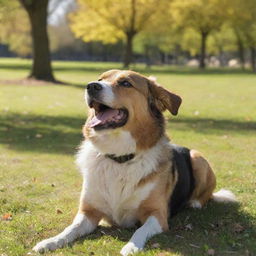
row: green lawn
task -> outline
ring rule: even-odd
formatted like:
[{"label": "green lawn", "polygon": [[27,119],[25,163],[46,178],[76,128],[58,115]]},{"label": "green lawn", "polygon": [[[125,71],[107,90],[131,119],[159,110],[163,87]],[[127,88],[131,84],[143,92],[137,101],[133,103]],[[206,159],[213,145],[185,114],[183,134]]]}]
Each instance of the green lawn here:
[{"label": "green lawn", "polygon": [[[74,155],[82,139],[81,128],[86,118],[86,107],[84,103],[84,85],[98,76],[102,71],[112,68],[120,68],[119,64],[111,63],[54,62],[55,77],[72,85],[49,85],[20,83],[15,80],[27,76],[30,62],[25,60],[11,59],[0,59],[0,209],[0,215],[12,214],[12,221],[0,220],[0,256],[27,255],[36,243],[63,230],[72,220],[76,212],[82,179],[74,163]],[[203,73],[193,69],[160,67],[147,70],[141,65],[135,65],[134,69],[147,74],[155,75],[160,83],[182,96],[183,104],[177,117],[172,117],[167,113],[167,131],[173,142],[200,150],[210,161],[216,173],[219,188],[231,189],[237,196],[240,203],[235,205],[223,205],[210,202],[207,207],[201,210],[186,209],[170,221],[170,231],[152,238],[144,252],[138,255],[154,255],[163,256],[172,255],[197,256],[210,254],[209,249],[214,249],[215,255],[224,255],[249,256],[256,255],[256,100],[256,76],[247,72],[240,72],[236,70],[209,70]],[[132,234],[134,230],[124,230],[102,227],[92,234],[65,248],[45,255],[53,255],[117,255],[121,248]]]}]

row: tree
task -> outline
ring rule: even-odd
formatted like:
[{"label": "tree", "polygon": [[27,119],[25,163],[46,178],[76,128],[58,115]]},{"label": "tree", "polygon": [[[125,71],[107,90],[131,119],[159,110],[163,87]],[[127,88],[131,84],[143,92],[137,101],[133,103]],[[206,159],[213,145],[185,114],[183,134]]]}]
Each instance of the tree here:
[{"label": "tree", "polygon": [[165,0],[126,0],[122,1],[118,0],[78,0],[80,8],[70,16],[71,22],[71,28],[76,37],[82,38],[85,42],[94,41],[100,41],[106,43],[114,43],[120,40],[125,40],[124,67],[129,67],[132,60],[133,50],[133,43],[135,36],[136,36],[144,31],[149,27],[154,16],[162,10],[160,7],[169,3]]},{"label": "tree", "polygon": [[20,56],[27,56],[32,53],[31,46],[30,28],[29,21],[25,12],[18,1],[6,1],[0,0],[0,21],[2,25],[0,28],[0,43],[7,44],[10,50],[16,53]]},{"label": "tree", "polygon": [[51,63],[48,37],[47,30],[47,14],[48,0],[19,0],[22,5],[28,14],[29,20],[31,27],[31,31],[33,46],[33,63],[31,73],[29,77],[41,80],[51,81],[55,81],[52,70]]},{"label": "tree", "polygon": [[245,45],[243,36],[240,30],[236,27],[233,28],[236,39],[237,47],[237,49],[240,61],[242,69],[244,70],[245,68]]},{"label": "tree", "polygon": [[232,53],[237,51],[237,40],[233,30],[227,23],[224,23],[220,30],[216,31],[215,31],[209,36],[208,40],[207,47],[209,54],[216,55],[214,56],[218,55],[219,57],[221,67],[225,65],[225,60],[224,53],[228,53],[228,52]]},{"label": "tree", "polygon": [[251,67],[254,72],[256,72],[256,5],[255,0],[245,0],[247,1],[239,0],[222,0],[225,6],[225,10],[229,11],[225,12],[227,21],[233,28],[235,34],[237,38],[238,48],[240,53],[240,57],[242,64],[244,61],[243,53],[246,46],[251,51]]},{"label": "tree", "polygon": [[182,28],[187,29],[185,28],[190,28],[196,31],[200,36],[200,68],[205,68],[205,61],[207,40],[209,35],[214,31],[219,29],[223,22],[220,10],[221,8],[221,1],[217,0],[185,0],[181,1],[179,0],[175,0],[171,6],[171,8],[173,11],[173,15],[174,19],[178,25]]}]

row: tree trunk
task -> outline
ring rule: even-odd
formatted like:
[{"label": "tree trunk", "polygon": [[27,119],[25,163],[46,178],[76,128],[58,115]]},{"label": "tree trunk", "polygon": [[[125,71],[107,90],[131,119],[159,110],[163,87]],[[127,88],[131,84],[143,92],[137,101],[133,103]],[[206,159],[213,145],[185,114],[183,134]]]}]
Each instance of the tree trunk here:
[{"label": "tree trunk", "polygon": [[251,57],[251,67],[253,72],[256,72],[256,48],[252,46],[250,47]]},{"label": "tree trunk", "polygon": [[144,46],[145,57],[146,63],[146,67],[149,68],[151,67],[151,63],[150,52],[150,48],[146,43]]},{"label": "tree trunk", "polygon": [[244,45],[242,40],[239,34],[237,32],[236,34],[237,43],[238,51],[239,58],[241,65],[241,66],[244,71],[245,67],[245,63],[244,50]]},{"label": "tree trunk", "polygon": [[133,33],[126,33],[126,42],[124,58],[124,68],[129,68],[130,65],[132,61],[133,55],[133,39],[135,34]]},{"label": "tree trunk", "polygon": [[220,46],[219,49],[219,56],[220,66],[223,67],[225,66],[224,57],[224,52],[222,48],[222,46]]},{"label": "tree trunk", "polygon": [[31,27],[31,32],[33,44],[33,63],[31,73],[29,77],[41,80],[51,81],[55,81],[52,70],[51,63],[48,37],[47,30],[47,12],[48,0],[20,0],[28,14]]},{"label": "tree trunk", "polygon": [[179,65],[179,57],[181,54],[180,53],[180,49],[179,45],[176,44],[175,47],[173,54],[174,62],[173,64],[175,65]]},{"label": "tree trunk", "polygon": [[205,69],[206,64],[205,66],[206,47],[206,43],[208,34],[207,32],[201,32],[201,42],[200,57],[200,62],[199,66],[201,69]]}]

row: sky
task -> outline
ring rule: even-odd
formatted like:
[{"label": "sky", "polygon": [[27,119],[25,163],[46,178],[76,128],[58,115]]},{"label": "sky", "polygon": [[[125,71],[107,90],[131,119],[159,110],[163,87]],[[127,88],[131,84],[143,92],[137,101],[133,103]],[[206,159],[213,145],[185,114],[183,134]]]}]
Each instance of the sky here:
[{"label": "sky", "polygon": [[69,12],[75,9],[76,5],[76,4],[75,0],[51,0],[49,1],[48,10],[48,14],[49,12],[48,19],[48,24],[50,25],[57,26],[61,24],[62,23],[66,22],[66,16],[67,12]]}]

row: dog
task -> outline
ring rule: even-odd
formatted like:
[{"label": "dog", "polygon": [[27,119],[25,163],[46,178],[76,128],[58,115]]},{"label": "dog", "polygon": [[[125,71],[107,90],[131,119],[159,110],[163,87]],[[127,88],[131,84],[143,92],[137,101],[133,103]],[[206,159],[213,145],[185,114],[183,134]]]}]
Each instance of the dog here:
[{"label": "dog", "polygon": [[37,252],[44,252],[48,250],[54,250],[94,231],[102,219],[121,227],[131,227],[141,222],[141,227],[136,230],[129,241],[120,251],[121,255],[126,256],[142,250],[147,240],[155,235],[168,230],[168,219],[187,205],[196,208],[201,208],[211,199],[221,202],[232,202],[236,200],[233,192],[223,189],[213,194],[217,182],[209,163],[198,151],[172,144],[165,133],[165,123],[163,113],[167,109],[173,116],[177,114],[182,101],[181,97],[163,88],[153,79],[132,71],[122,70],[111,70],[102,74],[97,81],[90,82],[86,88],[86,100],[90,110],[89,116],[83,128],[84,140],[77,155],[77,164],[83,177],[83,183],[78,212],[72,224],[58,235],[40,242],[32,249]]}]

